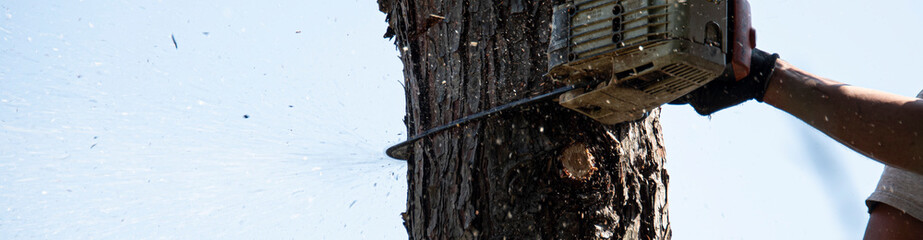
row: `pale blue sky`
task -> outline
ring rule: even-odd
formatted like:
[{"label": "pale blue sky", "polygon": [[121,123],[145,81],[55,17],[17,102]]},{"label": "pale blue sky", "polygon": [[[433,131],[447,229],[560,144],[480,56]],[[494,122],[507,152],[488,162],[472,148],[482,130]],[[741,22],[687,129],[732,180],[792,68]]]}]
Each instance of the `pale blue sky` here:
[{"label": "pale blue sky", "polygon": [[[399,214],[405,208],[406,168],[403,162],[388,160],[382,149],[406,138],[401,120],[404,113],[401,66],[392,43],[382,38],[386,24],[374,1],[64,1],[13,1],[0,2],[0,213],[0,239],[117,238],[296,238],[309,239],[406,238]],[[698,116],[687,106],[665,106],[662,116],[667,147],[671,219],[675,239],[860,239],[867,216],[863,202],[877,181],[882,166],[849,150],[790,116],[767,105],[750,102],[706,118]],[[923,4],[913,1],[780,1],[751,1],[759,47],[814,73],[843,82],[911,96],[923,89],[917,75]]]}]

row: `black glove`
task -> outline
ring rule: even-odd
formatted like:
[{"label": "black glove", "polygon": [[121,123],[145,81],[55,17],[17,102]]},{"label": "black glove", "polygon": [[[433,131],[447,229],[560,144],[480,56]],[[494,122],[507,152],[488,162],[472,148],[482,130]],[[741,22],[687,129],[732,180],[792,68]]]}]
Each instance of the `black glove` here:
[{"label": "black glove", "polygon": [[776,60],[779,58],[779,54],[772,54],[756,49],[752,49],[750,72],[748,76],[738,81],[736,81],[731,73],[726,73],[702,87],[693,91],[686,95],[670,103],[673,104],[689,104],[701,115],[709,115],[720,110],[731,107],[752,99],[762,102],[770,77],[773,72]]}]

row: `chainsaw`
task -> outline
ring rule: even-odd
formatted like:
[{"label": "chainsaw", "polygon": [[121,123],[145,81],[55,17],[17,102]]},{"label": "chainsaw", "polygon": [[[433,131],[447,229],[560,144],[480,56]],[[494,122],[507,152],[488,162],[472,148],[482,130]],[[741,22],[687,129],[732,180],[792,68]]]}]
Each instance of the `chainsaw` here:
[{"label": "chainsaw", "polygon": [[746,0],[565,0],[553,7],[551,37],[548,52],[548,76],[555,81],[567,85],[544,94],[519,100],[459,119],[442,126],[427,130],[387,149],[386,154],[393,158],[407,160],[410,156],[410,147],[417,141],[430,135],[531,103],[556,98],[560,105],[578,112],[604,124],[617,124],[642,118],[655,108],[677,99],[723,75],[739,80],[747,76],[750,70],[751,51],[755,48],[755,31],[751,26],[749,4]]}]

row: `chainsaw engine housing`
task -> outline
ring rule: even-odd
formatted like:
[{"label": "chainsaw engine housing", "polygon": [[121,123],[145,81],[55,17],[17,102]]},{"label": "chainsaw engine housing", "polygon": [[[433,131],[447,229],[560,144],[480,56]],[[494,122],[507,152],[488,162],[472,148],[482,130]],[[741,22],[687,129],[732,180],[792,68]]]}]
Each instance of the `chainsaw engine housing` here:
[{"label": "chainsaw engine housing", "polygon": [[729,0],[567,0],[554,7],[552,33],[549,49],[549,75],[552,79],[570,84],[593,84],[591,86],[566,93],[559,97],[560,104],[606,124],[614,124],[639,119],[655,108],[680,97],[718,77],[725,72],[729,62],[728,53],[734,47],[729,45]]}]

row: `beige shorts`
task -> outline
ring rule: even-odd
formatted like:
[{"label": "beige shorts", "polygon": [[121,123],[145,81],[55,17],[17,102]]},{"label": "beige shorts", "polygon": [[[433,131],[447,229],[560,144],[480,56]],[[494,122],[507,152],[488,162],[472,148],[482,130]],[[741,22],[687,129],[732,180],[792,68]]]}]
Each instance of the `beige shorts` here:
[{"label": "beige shorts", "polygon": [[[903,211],[917,219],[923,220],[923,175],[896,168],[886,166],[876,189],[866,201],[870,213],[875,208],[878,203],[884,203]],[[923,91],[916,97],[923,98]]]}]

